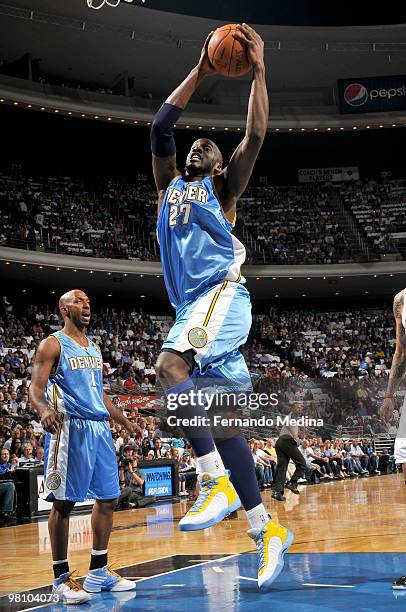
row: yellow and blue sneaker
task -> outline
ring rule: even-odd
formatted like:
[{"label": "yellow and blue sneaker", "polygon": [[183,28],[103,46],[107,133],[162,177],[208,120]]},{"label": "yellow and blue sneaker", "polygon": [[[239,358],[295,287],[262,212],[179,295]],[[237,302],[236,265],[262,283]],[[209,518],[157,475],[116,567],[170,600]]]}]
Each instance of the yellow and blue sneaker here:
[{"label": "yellow and blue sneaker", "polygon": [[266,590],[278,576],[282,570],[284,565],[284,554],[293,542],[294,536],[289,530],[271,519],[266,523],[262,529],[254,528],[248,530],[248,534],[255,542],[259,554],[258,571],[258,585],[260,589]]},{"label": "yellow and blue sneaker", "polygon": [[183,531],[189,531],[205,529],[218,523],[228,515],[240,508],[241,502],[234,487],[226,474],[222,476],[215,477],[208,473],[204,473],[199,476],[200,488],[200,493],[195,503],[186,514],[179,522],[179,529]]},{"label": "yellow and blue sneaker", "polygon": [[136,588],[135,582],[123,578],[108,565],[98,569],[90,570],[89,571],[83,583],[83,589],[89,593],[97,593],[103,591],[128,591]]}]

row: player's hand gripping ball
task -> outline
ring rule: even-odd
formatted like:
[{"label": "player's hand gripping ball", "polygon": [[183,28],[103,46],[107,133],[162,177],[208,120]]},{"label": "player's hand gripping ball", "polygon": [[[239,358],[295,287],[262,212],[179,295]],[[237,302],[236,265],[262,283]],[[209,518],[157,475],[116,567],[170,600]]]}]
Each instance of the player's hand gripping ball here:
[{"label": "player's hand gripping ball", "polygon": [[245,41],[246,37],[238,24],[228,24],[216,29],[210,38],[207,49],[208,57],[209,61],[216,71],[224,76],[233,77],[244,76],[252,67],[248,56],[247,45]]}]

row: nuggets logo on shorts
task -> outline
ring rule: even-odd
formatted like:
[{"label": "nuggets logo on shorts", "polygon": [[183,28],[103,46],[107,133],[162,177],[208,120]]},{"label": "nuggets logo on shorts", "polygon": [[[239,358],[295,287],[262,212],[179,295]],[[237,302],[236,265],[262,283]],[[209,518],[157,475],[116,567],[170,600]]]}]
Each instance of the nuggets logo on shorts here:
[{"label": "nuggets logo on shorts", "polygon": [[207,345],[208,339],[206,331],[202,328],[198,327],[193,327],[188,333],[188,340],[191,345],[195,348],[202,348]]},{"label": "nuggets logo on shorts", "polygon": [[61,484],[61,478],[60,474],[56,471],[53,471],[49,472],[46,478],[46,482],[45,483],[47,488],[52,491],[58,489]]}]

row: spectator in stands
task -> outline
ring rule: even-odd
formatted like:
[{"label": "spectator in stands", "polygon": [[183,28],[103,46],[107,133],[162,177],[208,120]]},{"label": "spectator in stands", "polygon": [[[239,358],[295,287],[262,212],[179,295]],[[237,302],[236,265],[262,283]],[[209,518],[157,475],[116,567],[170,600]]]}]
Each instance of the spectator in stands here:
[{"label": "spectator in stands", "polygon": [[7,473],[7,472],[14,471],[15,467],[15,466],[12,465],[10,458],[10,453],[8,449],[3,447],[1,450],[0,459],[0,476]]},{"label": "spectator in stands", "polygon": [[367,468],[369,461],[368,455],[364,454],[359,443],[359,440],[352,440],[351,444],[350,449],[351,456],[356,466],[357,470],[359,469],[361,475],[367,476],[369,473]]},{"label": "spectator in stands", "polygon": [[21,456],[19,460],[19,465],[23,465],[29,463],[34,463],[38,462],[36,458],[33,455],[33,448],[31,444],[27,443],[22,446],[22,452]]},{"label": "spectator in stands", "polygon": [[161,438],[157,437],[155,437],[154,440],[154,447],[153,449],[154,453],[154,457],[155,459],[159,459],[163,458],[162,451],[162,443]]},{"label": "spectator in stands", "polygon": [[5,519],[12,517],[14,508],[15,496],[15,486],[12,480],[12,474],[16,468],[16,464],[11,462],[9,450],[2,447],[0,455],[0,518]]},{"label": "spectator in stands", "polygon": [[270,487],[272,482],[273,482],[274,476],[273,468],[276,463],[274,457],[271,457],[265,450],[265,443],[262,439],[255,442],[256,454],[260,459],[264,468],[264,488]]},{"label": "spectator in stands", "polygon": [[360,444],[361,449],[364,454],[369,460],[367,466],[368,471],[372,475],[378,475],[382,472],[378,469],[379,465],[379,459],[378,454],[374,452],[374,451],[369,440],[363,438],[361,446]]},{"label": "spectator in stands", "polygon": [[254,461],[256,474],[259,487],[262,489],[264,488],[264,464],[260,459],[256,452],[257,448],[256,440],[252,438],[248,442]]}]

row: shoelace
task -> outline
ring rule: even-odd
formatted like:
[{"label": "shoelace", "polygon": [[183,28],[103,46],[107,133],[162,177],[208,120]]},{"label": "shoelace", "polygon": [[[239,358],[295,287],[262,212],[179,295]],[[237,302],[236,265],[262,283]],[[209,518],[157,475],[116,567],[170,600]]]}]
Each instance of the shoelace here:
[{"label": "shoelace", "polygon": [[258,550],[259,558],[259,567],[261,568],[265,563],[265,553],[264,536],[262,530],[255,538],[255,542]]},{"label": "shoelace", "polygon": [[194,512],[199,511],[204,504],[207,500],[213,488],[217,484],[216,480],[211,480],[205,481],[201,483],[201,490],[197,499],[190,511]]},{"label": "shoelace", "polygon": [[117,573],[113,567],[113,564],[107,566],[106,571],[111,575],[120,579],[121,579],[121,576]]},{"label": "shoelace", "polygon": [[74,577],[77,572],[73,571],[74,572],[70,572],[66,580],[64,581],[71,590],[78,591],[82,590],[82,585],[77,581],[75,577]]}]

